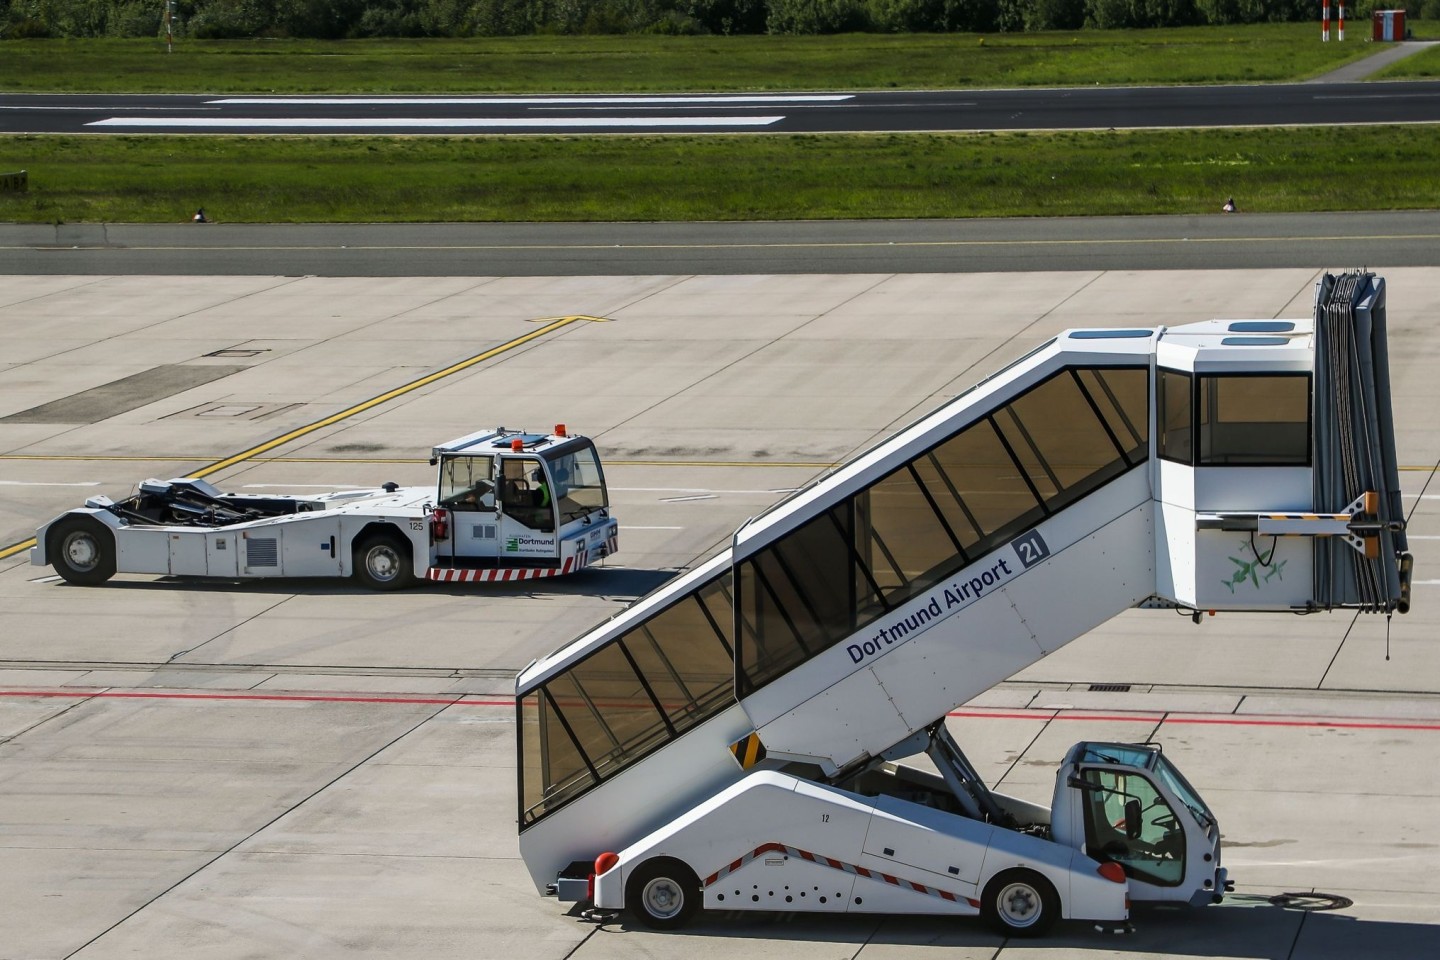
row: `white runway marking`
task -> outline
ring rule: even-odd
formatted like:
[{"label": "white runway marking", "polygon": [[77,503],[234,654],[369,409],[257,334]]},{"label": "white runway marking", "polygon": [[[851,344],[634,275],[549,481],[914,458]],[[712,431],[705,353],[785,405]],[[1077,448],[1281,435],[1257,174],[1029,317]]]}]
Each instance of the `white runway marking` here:
[{"label": "white runway marking", "polygon": [[140,117],[128,118],[114,117],[85,124],[91,127],[231,129],[544,129],[571,128],[638,129],[705,127],[754,127],[771,125],[785,118],[780,116],[731,117],[696,116],[692,117],[599,117],[573,118],[547,117],[521,118],[333,118],[235,117]]},{"label": "white runway marking", "polygon": [[627,530],[679,530],[686,529],[682,526],[644,526],[628,525],[622,524],[620,529]]},{"label": "white runway marking", "polygon": [[356,490],[371,489],[365,486],[348,484],[261,484],[254,483],[241,485],[242,489],[278,488],[283,489],[313,489],[332,490],[349,489]]},{"label": "white runway marking", "polygon": [[99,482],[36,482],[5,480],[0,480],[0,485],[15,486],[34,486],[57,487],[89,487],[100,486]]},{"label": "white runway marking", "polygon": [[656,96],[568,97],[487,97],[483,98],[443,97],[350,98],[344,97],[278,97],[228,98],[205,102],[216,105],[446,105],[520,105],[670,105],[681,106],[693,104],[767,104],[837,102],[853,99],[853,95],[734,95]]}]

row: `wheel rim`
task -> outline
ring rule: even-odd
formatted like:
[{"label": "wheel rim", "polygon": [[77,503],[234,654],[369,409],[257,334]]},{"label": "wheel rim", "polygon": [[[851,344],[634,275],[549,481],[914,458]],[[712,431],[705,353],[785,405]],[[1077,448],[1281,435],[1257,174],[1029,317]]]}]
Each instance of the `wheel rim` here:
[{"label": "wheel rim", "polygon": [[365,561],[367,572],[374,580],[384,582],[392,581],[399,575],[401,558],[398,551],[392,546],[386,544],[373,547],[366,553]]},{"label": "wheel rim", "polygon": [[659,877],[646,884],[642,892],[642,901],[647,912],[658,919],[671,919],[680,913],[684,904],[684,891],[675,880],[665,877]]},{"label": "wheel rim", "polygon": [[1028,883],[1014,882],[1003,887],[997,898],[997,911],[1008,927],[1020,929],[1027,928],[1039,920],[1043,911],[1043,903],[1038,891]]},{"label": "wheel rim", "polygon": [[100,551],[98,543],[94,536],[86,532],[73,532],[65,538],[62,545],[62,552],[70,567],[79,572],[90,572],[96,568],[100,560]]}]

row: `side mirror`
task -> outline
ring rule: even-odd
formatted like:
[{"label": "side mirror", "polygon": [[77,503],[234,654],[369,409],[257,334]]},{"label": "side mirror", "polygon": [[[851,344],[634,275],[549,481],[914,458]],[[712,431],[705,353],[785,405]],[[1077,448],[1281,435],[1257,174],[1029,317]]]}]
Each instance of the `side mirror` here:
[{"label": "side mirror", "polygon": [[1127,838],[1132,840],[1140,837],[1142,826],[1142,808],[1139,799],[1131,799],[1126,802],[1124,807],[1125,815],[1125,830]]}]

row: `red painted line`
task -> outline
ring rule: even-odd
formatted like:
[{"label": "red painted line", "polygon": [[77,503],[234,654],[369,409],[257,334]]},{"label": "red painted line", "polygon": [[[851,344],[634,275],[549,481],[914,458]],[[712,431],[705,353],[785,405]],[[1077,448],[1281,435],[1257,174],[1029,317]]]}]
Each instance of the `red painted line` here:
[{"label": "red painted line", "polygon": [[227,701],[294,702],[354,703],[401,705],[446,705],[514,707],[514,700],[474,700],[462,695],[454,697],[392,697],[349,695],[219,693],[191,693],[167,691],[138,691],[78,690],[56,691],[16,690],[0,690],[0,697],[31,698],[60,698],[89,699],[93,698]]},{"label": "red painted line", "polygon": [[1180,725],[1210,725],[1356,729],[1434,731],[1440,732],[1440,722],[1406,722],[1375,720],[1371,721],[1345,720],[1298,720],[1228,717],[1180,717],[1165,719],[1166,724],[1174,723]]},{"label": "red painted line", "polygon": [[1407,730],[1440,732],[1440,721],[1399,721],[1365,718],[1328,719],[1318,718],[1297,719],[1269,718],[1253,715],[1199,716],[1167,716],[1155,713],[1114,714],[1079,713],[1057,709],[1026,712],[978,711],[952,711],[946,716],[976,719],[1005,719],[1161,723],[1168,725],[1218,725],[1233,726],[1394,730]]},{"label": "red painted line", "polygon": [[[1211,716],[1166,716],[1156,713],[1115,714],[1077,713],[1057,709],[1028,711],[990,711],[970,710],[952,711],[947,716],[970,719],[998,719],[1162,723],[1166,725],[1196,725],[1306,729],[1338,729],[1440,732],[1440,721],[1398,721],[1375,718],[1297,719],[1239,715]],[[514,699],[477,699],[461,695],[451,697],[375,696],[335,694],[266,694],[235,692],[125,691],[103,689],[68,689],[64,690],[0,690],[0,698],[33,698],[194,700],[199,701],[356,703],[394,705],[440,705],[513,708]]]}]

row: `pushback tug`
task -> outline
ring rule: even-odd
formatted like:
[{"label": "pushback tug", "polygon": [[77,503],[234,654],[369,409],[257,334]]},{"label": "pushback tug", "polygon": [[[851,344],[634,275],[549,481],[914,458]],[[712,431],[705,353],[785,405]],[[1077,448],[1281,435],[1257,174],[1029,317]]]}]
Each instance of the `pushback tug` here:
[{"label": "pushback tug", "polygon": [[616,553],[619,527],[611,514],[600,457],[590,439],[568,433],[562,423],[549,435],[497,428],[482,431],[433,447],[430,463],[438,468],[437,486],[402,488],[390,482],[378,488],[305,495],[228,494],[203,479],[146,480],[131,497],[118,501],[99,495],[38,529],[31,564],[51,564],[60,576],[74,584],[101,584],[116,573],[235,578],[276,577],[350,577],[375,590],[399,589],[422,579],[442,581],[518,581],[573,573]]}]

